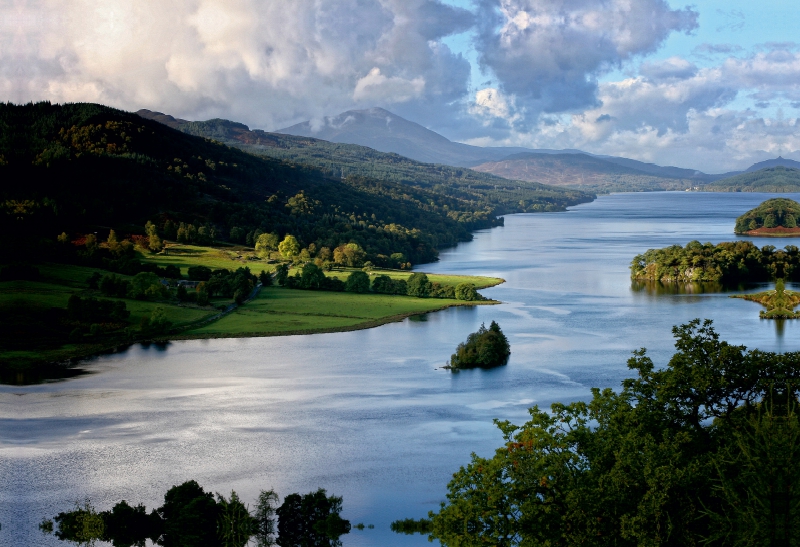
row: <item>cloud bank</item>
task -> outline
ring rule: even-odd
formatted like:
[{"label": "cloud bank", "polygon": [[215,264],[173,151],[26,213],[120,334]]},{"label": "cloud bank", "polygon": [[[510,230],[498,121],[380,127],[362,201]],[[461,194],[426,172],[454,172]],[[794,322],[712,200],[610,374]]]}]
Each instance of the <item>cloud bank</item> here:
[{"label": "cloud bank", "polygon": [[[87,0],[10,0],[0,6],[0,101],[25,102],[34,100],[99,102],[130,110],[148,108],[191,119],[225,117],[269,130],[355,108],[384,107],[456,139],[482,144],[510,144],[552,148],[577,148],[714,171],[737,168],[768,156],[800,150],[796,132],[797,120],[785,114],[800,107],[800,57],[796,44],[768,44],[749,52],[734,44],[700,44],[691,57],[652,58],[671,34],[695,31],[699,15],[693,8],[672,8],[665,0],[475,0],[470,11],[433,0],[294,0],[288,3],[253,0],[152,0],[91,2]],[[476,67],[460,52],[448,48],[448,36],[470,36]],[[479,69],[490,83],[474,89],[472,72]],[[630,72],[629,77],[609,82],[602,78],[613,70]],[[731,24],[740,25],[740,15],[731,11]]]}]

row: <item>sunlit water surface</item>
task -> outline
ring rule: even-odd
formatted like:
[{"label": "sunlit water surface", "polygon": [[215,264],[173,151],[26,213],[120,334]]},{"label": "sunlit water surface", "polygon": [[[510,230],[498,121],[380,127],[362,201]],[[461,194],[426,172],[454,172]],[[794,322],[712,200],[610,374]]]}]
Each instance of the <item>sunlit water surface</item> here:
[{"label": "sunlit water surface", "polygon": [[[376,526],[374,530],[355,531],[342,538],[344,546],[429,545],[425,537],[395,535],[388,530],[393,519],[424,516],[444,499],[449,478],[474,452],[489,456],[502,440],[491,420],[495,418],[524,422],[530,405],[587,398],[590,387],[615,387],[629,374],[625,364],[632,350],[645,346],[658,365],[666,362],[672,351],[671,327],[697,317],[713,319],[724,340],[772,351],[800,351],[800,323],[788,323],[780,334],[772,322],[758,319],[759,305],[718,294],[655,295],[633,290],[627,268],[633,256],[648,249],[694,240],[717,242],[733,239],[734,218],[771,196],[758,194],[651,193],[610,195],[563,213],[507,216],[505,226],[476,233],[474,241],[442,253],[440,262],[418,268],[425,271],[500,276],[507,283],[482,292],[504,304],[453,309],[364,331],[304,336],[176,342],[163,347],[134,346],[124,353],[96,358],[85,364],[94,374],[57,383],[23,387],[0,386],[0,545],[56,545],[60,542],[37,531],[37,523],[87,497],[101,510],[121,499],[158,507],[167,488],[191,478],[210,490],[228,494],[233,488],[252,505],[260,489],[273,487],[283,495],[320,488],[344,497],[344,518]],[[492,320],[498,321],[512,343],[511,361],[503,368],[451,373],[440,368],[466,335]],[[758,244],[800,244],[797,239],[753,240]]]}]

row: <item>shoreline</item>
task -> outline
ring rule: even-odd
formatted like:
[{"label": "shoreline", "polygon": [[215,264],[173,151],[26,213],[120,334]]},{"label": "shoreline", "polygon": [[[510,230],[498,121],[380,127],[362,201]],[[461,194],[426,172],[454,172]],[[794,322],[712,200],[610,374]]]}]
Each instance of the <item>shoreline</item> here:
[{"label": "shoreline", "polygon": [[[18,368],[11,364],[0,368],[0,384],[21,386],[32,385],[50,380],[57,381],[76,376],[70,371],[79,372],[81,362],[100,356],[122,352],[136,344],[151,344],[168,343],[173,341],[236,338],[260,338],[282,336],[292,336],[349,332],[374,328],[391,323],[400,322],[410,317],[423,315],[461,306],[492,305],[502,304],[500,300],[488,300],[448,302],[430,309],[389,315],[360,322],[352,325],[280,331],[243,331],[227,333],[194,333],[188,332],[130,340],[113,339],[105,343],[92,344],[76,351],[64,351],[64,356],[56,359],[44,359],[39,362],[31,362]],[[259,292],[257,287],[246,302],[216,315],[212,321],[203,320],[203,326],[214,323],[221,319],[234,313],[240,308],[247,310],[247,305],[255,299]],[[492,281],[480,289],[493,287],[505,283],[505,279],[492,277],[473,276]],[[304,293],[316,292],[297,289],[287,289]],[[437,300],[433,297],[419,300]],[[196,323],[191,329],[199,328]],[[324,295],[328,291],[318,291]]]}]

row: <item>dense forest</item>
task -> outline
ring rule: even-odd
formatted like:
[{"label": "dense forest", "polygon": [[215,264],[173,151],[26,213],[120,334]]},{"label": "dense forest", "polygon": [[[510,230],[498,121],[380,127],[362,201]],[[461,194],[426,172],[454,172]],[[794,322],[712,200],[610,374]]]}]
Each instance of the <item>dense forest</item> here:
[{"label": "dense forest", "polygon": [[[0,169],[4,182],[0,195],[6,232],[23,236],[9,243],[28,251],[38,242],[64,232],[70,235],[116,228],[121,235],[140,232],[147,221],[152,221],[160,232],[168,222],[204,227],[211,239],[251,244],[257,233],[293,234],[303,247],[332,248],[352,242],[362,246],[376,265],[393,253],[401,253],[412,263],[435,260],[439,248],[471,239],[470,231],[503,223],[496,215],[515,211],[496,196],[492,185],[471,193],[455,187],[450,191],[444,176],[440,184],[414,184],[388,177],[376,178],[355,168],[343,177],[294,161],[255,156],[217,142],[182,133],[152,120],[96,104],[53,105],[47,102],[27,105],[0,104]],[[552,197],[529,196],[554,209],[592,199],[588,194],[554,192]],[[514,197],[523,200],[528,194],[518,189]]]},{"label": "dense forest", "polygon": [[776,198],[765,201],[757,207],[736,218],[735,233],[742,234],[752,230],[756,230],[760,228],[775,228],[780,227],[792,229],[797,227],[797,219],[800,218],[800,204],[793,200],[784,198]]},{"label": "dense forest", "polygon": [[505,440],[491,457],[472,456],[472,461],[455,473],[448,487],[447,500],[426,529],[445,546],[605,546],[624,547],[797,545],[800,499],[795,493],[800,476],[800,429],[798,387],[800,383],[800,354],[764,352],[722,342],[709,321],[696,320],[674,329],[676,351],[667,366],[656,366],[642,349],[627,362],[633,376],[623,381],[619,390],[593,388],[591,400],[566,404],[554,403],[549,412],[533,406],[529,422],[519,426],[503,421],[496,422]]},{"label": "dense forest", "polygon": [[659,281],[663,283],[707,282],[719,282],[726,284],[745,282],[762,282],[778,278],[784,278],[789,281],[800,280],[800,249],[792,244],[781,250],[767,244],[760,249],[749,241],[722,242],[716,245],[691,241],[685,247],[675,245],[661,249],[651,249],[635,257],[630,266],[632,278],[638,280]]},{"label": "dense forest", "polygon": [[703,191],[736,192],[800,192],[800,169],[781,166],[770,167],[751,172],[747,172],[714,182],[703,187]]}]

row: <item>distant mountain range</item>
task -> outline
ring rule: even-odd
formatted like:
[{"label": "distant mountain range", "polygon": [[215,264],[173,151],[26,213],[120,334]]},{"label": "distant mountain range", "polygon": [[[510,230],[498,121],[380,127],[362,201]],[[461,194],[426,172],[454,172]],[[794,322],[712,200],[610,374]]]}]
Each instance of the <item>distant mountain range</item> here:
[{"label": "distant mountain range", "polygon": [[381,152],[369,147],[354,144],[334,143],[319,139],[250,129],[244,124],[221,119],[194,122],[147,110],[139,110],[137,115],[162,123],[187,134],[214,140],[238,148],[255,155],[315,169],[334,180],[365,179],[418,188],[468,199],[478,206],[494,210],[495,214],[562,210],[567,206],[590,201],[596,196],[592,193],[570,188],[559,188],[529,181],[515,181],[461,167],[420,162],[394,153]]},{"label": "distant mountain range", "polygon": [[[635,176],[650,175],[654,177],[692,181],[709,182],[721,176],[710,175],[694,170],[661,166],[621,157],[592,155],[577,149],[532,149],[520,147],[480,147],[453,142],[441,135],[418,124],[404,119],[382,108],[351,110],[332,117],[325,117],[320,125],[307,121],[275,132],[322,139],[334,142],[358,144],[386,152],[393,152],[420,161],[468,167],[507,178],[541,182],[547,184],[598,187],[615,181],[608,178],[607,174]],[[569,166],[570,176],[549,171],[545,166],[549,164],[561,168]],[[600,160],[595,162],[572,157],[577,155],[588,156]],[[546,156],[561,155],[559,161],[549,161]],[[622,171],[608,165],[608,163],[628,168]],[[645,178],[644,182],[663,183]],[[501,167],[500,162],[508,167]]]},{"label": "distant mountain range", "polygon": [[[278,133],[315,138],[338,143],[356,144],[369,147],[379,151],[394,153],[422,162],[443,164],[462,167],[471,167],[490,161],[498,160],[512,154],[532,151],[521,147],[479,147],[451,141],[445,137],[418,124],[405,119],[381,108],[373,108],[365,110],[351,110],[332,117],[326,117],[319,126],[309,121],[274,131]],[[565,152],[555,150],[535,150],[540,153],[554,153]]]},{"label": "distant mountain range", "polygon": [[708,174],[696,170],[652,164],[627,158],[592,154],[573,149],[530,149],[519,147],[481,147],[454,142],[435,132],[381,108],[351,110],[332,117],[326,117],[319,124],[308,121],[272,132],[249,129],[246,125],[224,120],[210,120],[206,122],[191,122],[163,114],[142,110],[139,114],[191,134],[235,141],[242,147],[269,150],[272,156],[289,135],[338,143],[365,146],[381,152],[396,154],[421,162],[463,167],[505,178],[585,190],[593,192],[671,190],[703,187],[717,180],[774,166],[800,167],[800,162],[780,157],[755,164],[746,170],[719,174]]}]

